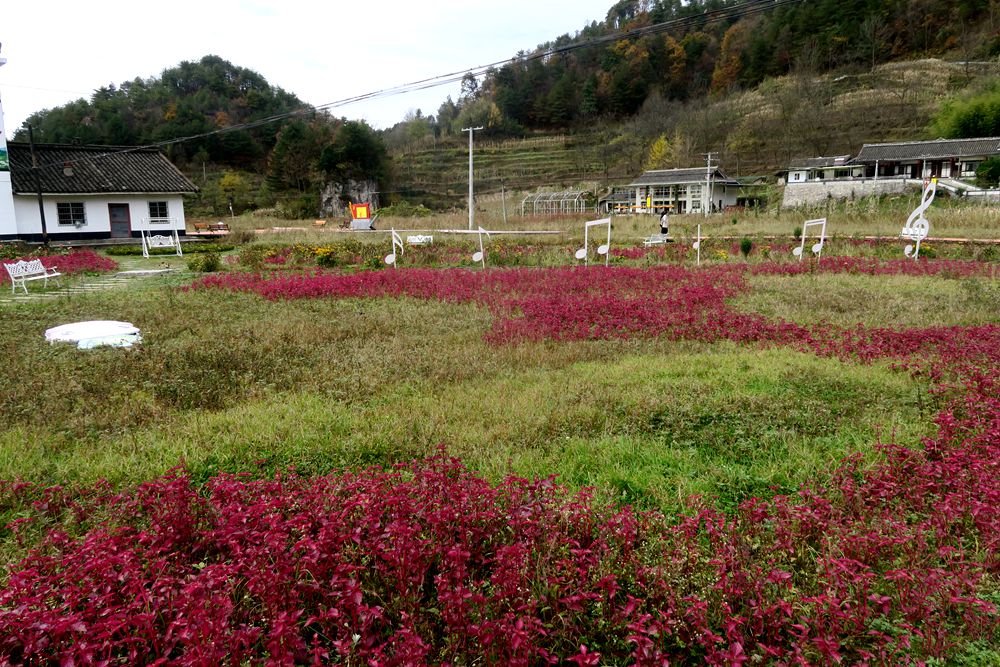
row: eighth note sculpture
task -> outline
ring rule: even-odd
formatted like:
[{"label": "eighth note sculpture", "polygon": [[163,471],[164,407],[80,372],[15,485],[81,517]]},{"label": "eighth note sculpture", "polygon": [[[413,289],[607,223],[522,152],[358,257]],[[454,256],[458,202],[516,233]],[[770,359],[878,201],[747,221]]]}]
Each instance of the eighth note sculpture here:
[{"label": "eighth note sculpture", "polygon": [[399,256],[402,256],[404,251],[404,247],[402,239],[398,233],[394,229],[391,229],[392,252],[384,258],[385,263],[394,267],[394,268],[398,268],[397,263],[397,257],[396,250],[398,246]]},{"label": "eighth note sculpture", "polygon": [[481,227],[478,228],[479,236],[479,251],[474,253],[472,256],[472,262],[479,262],[482,264],[482,268],[486,269],[485,259],[485,255],[482,237],[484,233],[489,238],[491,238],[489,232]]},{"label": "eighth note sculpture", "polygon": [[827,221],[826,217],[820,219],[808,220],[803,224],[801,236],[801,242],[799,248],[794,248],[792,252],[801,262],[804,254],[806,239],[810,227],[819,227],[819,242],[812,245],[811,250],[820,259],[822,251],[824,246]]},{"label": "eighth note sculpture", "polygon": [[697,227],[697,238],[691,247],[697,251],[697,266],[700,266],[700,254],[702,238],[701,235],[701,226],[700,223]]},{"label": "eighth note sculpture", "polygon": [[611,235],[611,217],[607,218],[588,222],[585,223],[585,237],[584,246],[575,252],[576,259],[585,261],[585,265],[589,265],[589,229],[594,226],[607,225],[607,238],[606,243],[599,246],[597,250],[598,255],[604,255],[605,259],[605,266],[609,266]]},{"label": "eighth note sculpture", "polygon": [[929,207],[935,198],[936,192],[937,179],[933,178],[923,192],[921,203],[910,215],[900,235],[904,239],[915,241],[916,245],[908,244],[904,247],[904,254],[916,260],[919,255],[921,242],[929,235],[929,221],[924,217],[924,213]]}]

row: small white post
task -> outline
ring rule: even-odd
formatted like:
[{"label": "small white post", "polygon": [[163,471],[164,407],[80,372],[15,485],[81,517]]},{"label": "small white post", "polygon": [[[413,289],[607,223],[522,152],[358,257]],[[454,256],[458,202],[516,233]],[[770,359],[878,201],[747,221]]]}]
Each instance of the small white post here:
[{"label": "small white post", "polygon": [[701,236],[701,224],[697,224],[697,237],[693,247],[697,252],[697,266],[700,266],[700,253],[702,237]]}]

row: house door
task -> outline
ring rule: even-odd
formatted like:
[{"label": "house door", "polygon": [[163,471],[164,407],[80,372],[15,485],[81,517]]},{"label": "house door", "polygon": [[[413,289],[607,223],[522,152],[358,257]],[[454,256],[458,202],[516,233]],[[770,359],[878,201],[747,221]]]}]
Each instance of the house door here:
[{"label": "house door", "polygon": [[127,238],[131,237],[130,213],[128,204],[109,204],[110,230],[110,234],[111,238]]}]

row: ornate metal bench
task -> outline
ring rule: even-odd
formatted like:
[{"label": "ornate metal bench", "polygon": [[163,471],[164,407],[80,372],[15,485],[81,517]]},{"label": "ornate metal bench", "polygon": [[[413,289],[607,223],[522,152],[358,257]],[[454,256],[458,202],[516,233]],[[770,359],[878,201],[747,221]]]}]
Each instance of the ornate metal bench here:
[{"label": "ornate metal bench", "polygon": [[665,234],[654,234],[644,240],[643,244],[647,247],[654,245],[665,244],[669,242],[669,237]]},{"label": "ornate metal bench", "polygon": [[27,295],[26,281],[41,279],[45,281],[43,286],[47,286],[47,282],[49,278],[54,278],[59,285],[58,277],[62,275],[53,267],[45,267],[39,258],[32,260],[23,260],[13,263],[4,263],[4,266],[7,271],[12,283],[12,293],[16,292],[16,288],[19,284]]}]

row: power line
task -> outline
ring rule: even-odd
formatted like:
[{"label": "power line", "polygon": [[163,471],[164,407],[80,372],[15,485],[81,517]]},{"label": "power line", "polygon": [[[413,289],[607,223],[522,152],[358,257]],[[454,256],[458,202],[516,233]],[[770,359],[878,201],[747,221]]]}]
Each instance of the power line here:
[{"label": "power line", "polygon": [[[740,4],[699,13],[625,31],[613,33],[532,53],[419,80],[330,102],[206,132],[118,150],[95,156],[94,160],[115,155],[167,147],[173,145],[233,132],[254,129],[280,121],[347,106],[372,99],[396,96],[458,82],[470,75],[479,78],[499,67],[542,60],[584,49],[629,39],[634,39],[700,24],[722,21],[732,21],[767,12],[780,7],[801,4],[807,0],[749,0]],[[38,165],[38,169],[61,166],[61,162]]]}]

